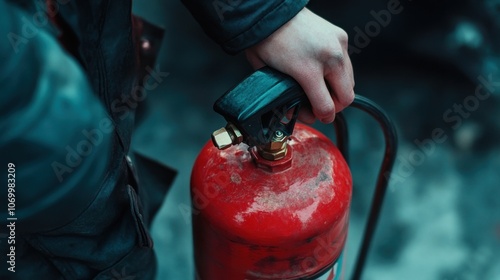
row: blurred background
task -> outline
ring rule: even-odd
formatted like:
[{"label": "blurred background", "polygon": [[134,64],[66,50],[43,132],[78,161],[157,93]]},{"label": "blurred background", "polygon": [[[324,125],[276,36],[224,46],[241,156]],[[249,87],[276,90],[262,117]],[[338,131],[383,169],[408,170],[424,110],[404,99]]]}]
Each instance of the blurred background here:
[{"label": "blurred background", "polygon": [[[370,98],[383,107],[395,122],[400,135],[399,154],[363,279],[437,279],[441,280],[500,279],[500,117],[498,108],[500,101],[500,0],[463,1],[359,0],[317,1],[308,4],[311,10],[344,29],[349,34],[350,52],[356,79],[356,93]],[[166,29],[158,62],[160,70],[171,74],[141,105],[142,112],[132,143],[136,149],[178,170],[178,175],[153,225],[153,234],[159,261],[159,279],[193,279],[194,275],[190,216],[189,175],[196,156],[212,132],[225,124],[224,119],[211,110],[217,98],[251,72],[244,55],[229,56],[207,37],[179,1],[142,0],[134,2],[135,13]],[[382,134],[375,122],[361,112],[349,107],[344,111],[349,122],[351,145],[351,170],[355,179],[345,273],[349,278],[357,253],[383,150]],[[316,124],[317,128],[334,138],[332,126]],[[398,13],[387,13],[397,1]]]}]

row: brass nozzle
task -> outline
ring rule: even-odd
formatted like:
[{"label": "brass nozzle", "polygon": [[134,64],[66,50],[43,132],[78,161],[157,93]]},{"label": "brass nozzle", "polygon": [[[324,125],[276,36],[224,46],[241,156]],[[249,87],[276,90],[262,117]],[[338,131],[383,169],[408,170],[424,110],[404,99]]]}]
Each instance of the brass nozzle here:
[{"label": "brass nozzle", "polygon": [[233,145],[237,145],[243,141],[243,137],[241,133],[238,129],[237,127],[230,123],[229,122],[226,126],[217,130],[212,133],[212,141],[214,145],[215,146],[220,150],[222,150],[228,148]]}]

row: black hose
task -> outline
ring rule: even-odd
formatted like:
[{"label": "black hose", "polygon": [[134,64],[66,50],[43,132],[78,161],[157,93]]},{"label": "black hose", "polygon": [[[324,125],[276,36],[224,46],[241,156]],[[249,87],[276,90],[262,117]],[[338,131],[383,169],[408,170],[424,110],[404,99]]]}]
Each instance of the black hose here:
[{"label": "black hose", "polygon": [[348,141],[348,134],[347,123],[343,113],[338,113],[335,117],[334,126],[336,134],[337,146],[344,158],[347,163],[349,163],[349,156],[348,152],[349,148]]},{"label": "black hose", "polygon": [[[352,280],[358,280],[361,278],[378,220],[390,177],[391,172],[396,158],[397,150],[397,133],[394,125],[385,112],[376,104],[367,98],[357,95],[354,100],[351,106],[362,110],[371,115],[380,125],[383,131],[385,142],[385,149],[384,156],[377,180],[369,216],[366,224],[361,246],[358,254],[352,278]],[[344,117],[338,113],[335,123],[335,128],[337,135],[337,145],[347,161],[348,157],[347,150],[347,126]]]}]

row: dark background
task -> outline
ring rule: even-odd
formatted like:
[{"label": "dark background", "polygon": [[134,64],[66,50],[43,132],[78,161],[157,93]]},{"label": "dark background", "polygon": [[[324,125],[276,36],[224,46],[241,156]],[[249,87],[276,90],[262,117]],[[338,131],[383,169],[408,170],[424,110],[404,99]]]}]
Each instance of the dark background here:
[{"label": "dark background", "polygon": [[[437,279],[441,280],[500,279],[500,159],[498,106],[500,97],[500,1],[418,1],[400,0],[402,11],[392,15],[386,26],[372,27],[368,41],[360,39],[359,31],[377,22],[373,14],[387,9],[388,0],[312,1],[308,8],[347,31],[351,47],[359,49],[351,54],[356,80],[356,93],[369,97],[382,106],[394,120],[400,133],[399,155],[395,168],[395,179],[391,184],[363,279]],[[212,104],[217,98],[252,71],[243,55],[229,56],[208,38],[179,1],[135,1],[135,12],[166,30],[159,60],[159,70],[171,73],[156,90],[148,92],[148,98],[141,105],[144,113],[139,122],[134,140],[135,148],[177,169],[179,174],[154,224],[153,231],[159,262],[159,279],[193,279],[193,262],[190,217],[183,209],[189,208],[189,181],[190,171],[197,154],[212,132],[225,124],[223,119],[212,110]],[[354,109],[348,108],[346,112],[351,132],[351,167],[355,184],[346,261],[346,275],[349,276],[358,248],[383,148],[382,135],[374,121]],[[475,92],[488,78],[493,84],[481,93],[490,95],[482,100],[476,99]],[[442,143],[431,142],[434,129],[445,131]],[[333,138],[331,126],[315,125]],[[454,104],[463,105],[467,105],[462,115],[454,110]],[[427,152],[419,149],[418,142],[430,143]]]}]

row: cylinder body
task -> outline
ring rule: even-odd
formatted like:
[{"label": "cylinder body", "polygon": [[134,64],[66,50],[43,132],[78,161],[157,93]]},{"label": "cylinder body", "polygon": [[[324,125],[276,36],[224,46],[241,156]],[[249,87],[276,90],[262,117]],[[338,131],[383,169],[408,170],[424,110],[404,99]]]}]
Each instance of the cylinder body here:
[{"label": "cylinder body", "polygon": [[335,273],[339,274],[342,249],[346,241],[350,203],[352,191],[352,181],[349,169],[341,153],[329,139],[314,129],[297,123],[294,133],[289,142],[289,153],[291,153],[291,166],[284,170],[278,169],[274,172],[257,167],[255,160],[247,150],[248,146],[242,144],[220,151],[209,142],[203,148],[194,165],[191,180],[191,192],[193,207],[192,216],[196,274],[198,279],[204,280],[225,279],[233,280],[254,279],[337,279]]}]

